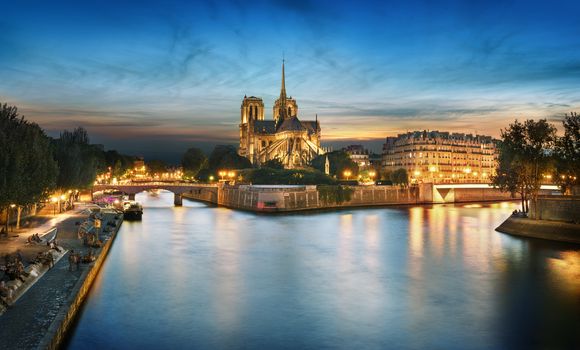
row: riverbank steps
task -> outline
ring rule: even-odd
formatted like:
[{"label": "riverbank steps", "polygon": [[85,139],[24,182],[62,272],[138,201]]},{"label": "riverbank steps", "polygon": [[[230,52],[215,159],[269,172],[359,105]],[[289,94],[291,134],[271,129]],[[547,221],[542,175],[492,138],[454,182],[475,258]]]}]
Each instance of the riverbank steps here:
[{"label": "riverbank steps", "polygon": [[88,216],[87,212],[74,215],[57,225],[59,242],[66,252],[60,257],[67,257],[56,262],[53,268],[46,271],[43,277],[38,279],[32,287],[0,317],[0,349],[55,349],[62,345],[66,334],[82,304],[99,270],[122,223],[122,216],[116,212],[104,210],[102,214],[102,233],[98,236],[103,242],[103,247],[96,249],[92,247],[96,260],[91,264],[80,264],[78,268],[74,267],[70,269],[68,257],[72,250],[83,255],[90,249],[83,246],[77,235],[78,223]]},{"label": "riverbank steps", "polygon": [[507,219],[499,226],[495,229],[499,232],[517,236],[543,239],[580,244],[580,224],[569,223],[560,221],[538,220],[527,218],[514,217],[512,216]]}]

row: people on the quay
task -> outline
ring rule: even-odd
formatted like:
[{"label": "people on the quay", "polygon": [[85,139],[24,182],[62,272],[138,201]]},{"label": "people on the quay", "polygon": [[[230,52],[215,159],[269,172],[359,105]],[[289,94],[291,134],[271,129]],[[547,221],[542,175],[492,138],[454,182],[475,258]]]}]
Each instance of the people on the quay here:
[{"label": "people on the quay", "polygon": [[78,265],[76,263],[77,256],[74,250],[71,250],[68,257],[69,267],[69,271],[72,271],[73,267],[73,266],[77,266],[77,270],[78,269]]},{"label": "people on the quay", "polygon": [[82,261],[84,263],[90,263],[96,260],[95,255],[94,257],[93,250],[91,249],[89,249],[86,255],[83,256]]},{"label": "people on the quay", "polygon": [[4,280],[0,281],[0,304],[1,304],[6,307],[9,307],[8,301],[12,298],[13,291],[9,288],[7,286]]},{"label": "people on the quay", "polygon": [[18,251],[13,254],[5,254],[4,257],[5,264],[3,269],[10,280],[14,280],[17,279],[25,283],[24,277],[28,277],[29,273],[25,271],[21,253]]}]

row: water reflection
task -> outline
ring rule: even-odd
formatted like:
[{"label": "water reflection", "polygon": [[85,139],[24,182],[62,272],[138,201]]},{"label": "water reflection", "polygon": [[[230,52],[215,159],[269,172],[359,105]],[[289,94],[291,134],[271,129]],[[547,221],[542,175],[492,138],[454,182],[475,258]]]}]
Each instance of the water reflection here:
[{"label": "water reflection", "polygon": [[515,204],[469,205],[446,205],[358,210],[286,216],[261,216],[184,201],[183,208],[173,208],[172,194],[162,192],[158,197],[140,193],[137,199],[145,204],[144,221],[124,224],[90,296],[69,345],[73,348],[136,348],[346,348],[534,348],[538,343],[547,348],[572,345],[579,320],[580,284],[580,251],[566,245],[520,239],[494,232],[494,228],[515,208]]}]

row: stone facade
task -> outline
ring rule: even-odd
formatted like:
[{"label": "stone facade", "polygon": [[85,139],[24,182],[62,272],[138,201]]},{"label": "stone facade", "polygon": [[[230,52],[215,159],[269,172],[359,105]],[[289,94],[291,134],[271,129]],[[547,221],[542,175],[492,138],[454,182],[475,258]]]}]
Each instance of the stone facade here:
[{"label": "stone facade", "polygon": [[305,166],[316,156],[325,153],[320,146],[321,129],[317,119],[313,121],[302,121],[298,119],[298,106],[295,99],[286,96],[284,62],[282,68],[282,80],[280,96],[275,102],[273,108],[273,120],[265,120],[264,104],[261,98],[252,96],[245,96],[242,102],[241,111],[239,155],[246,157],[254,164],[259,165],[274,159],[281,161],[285,168],[300,168]]},{"label": "stone facade", "polygon": [[383,147],[382,164],[382,171],[389,172],[402,168],[406,169],[412,182],[429,182],[446,183],[469,182],[489,182],[497,166],[497,141],[489,136],[433,131],[415,131],[399,135],[395,137],[387,137],[386,142]]},{"label": "stone facade", "polygon": [[349,156],[352,161],[356,163],[360,170],[365,170],[370,167],[369,152],[361,145],[350,145],[342,149],[349,155]]}]

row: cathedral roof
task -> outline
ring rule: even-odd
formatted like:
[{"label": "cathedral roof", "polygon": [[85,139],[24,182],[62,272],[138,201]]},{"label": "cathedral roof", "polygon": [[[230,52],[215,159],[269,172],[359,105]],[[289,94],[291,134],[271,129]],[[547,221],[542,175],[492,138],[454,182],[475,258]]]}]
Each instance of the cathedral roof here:
[{"label": "cathedral roof", "polygon": [[273,134],[276,132],[276,128],[275,121],[273,120],[255,120],[253,124],[254,128],[254,132],[262,133]]},{"label": "cathedral roof", "polygon": [[306,129],[302,123],[300,122],[296,116],[292,116],[292,117],[284,119],[282,123],[278,127],[277,131],[301,131],[306,130]]},{"label": "cathedral roof", "polygon": [[320,130],[320,126],[318,122],[319,121],[301,121],[302,125],[308,130],[309,134],[315,133],[319,131]]}]

